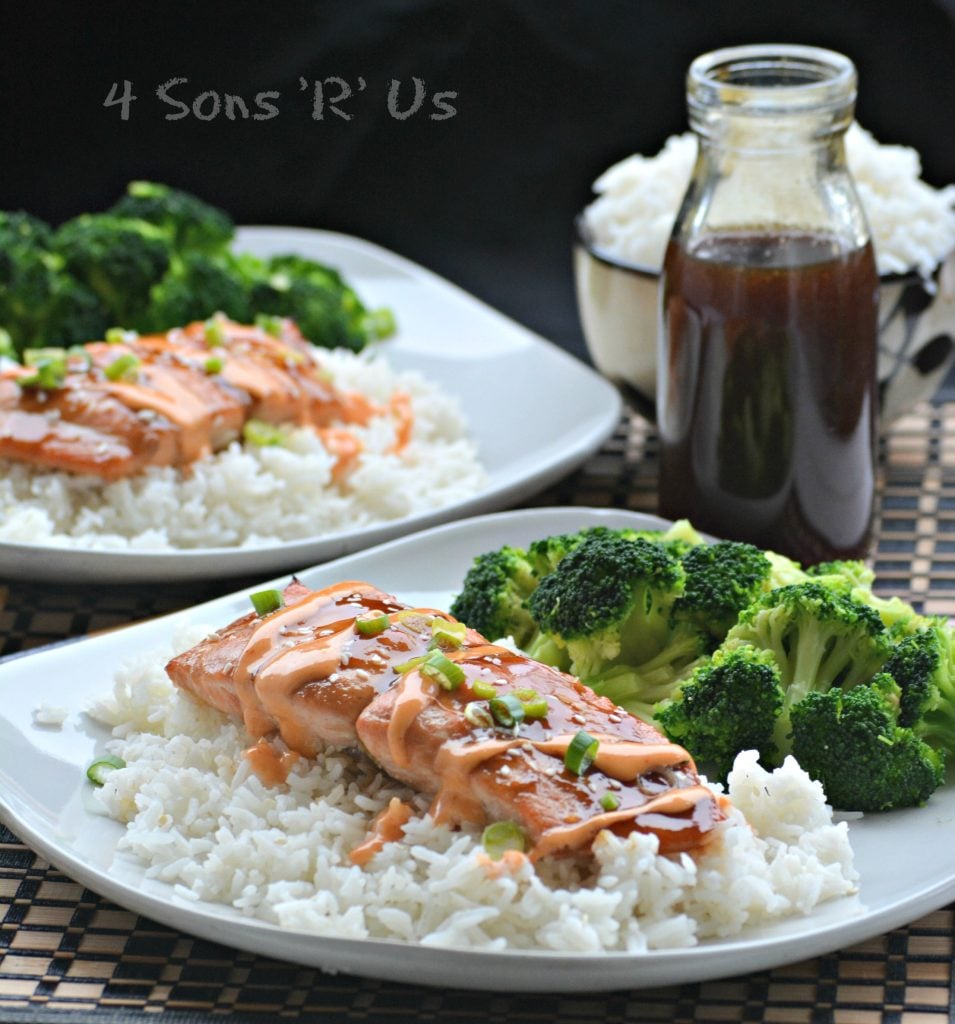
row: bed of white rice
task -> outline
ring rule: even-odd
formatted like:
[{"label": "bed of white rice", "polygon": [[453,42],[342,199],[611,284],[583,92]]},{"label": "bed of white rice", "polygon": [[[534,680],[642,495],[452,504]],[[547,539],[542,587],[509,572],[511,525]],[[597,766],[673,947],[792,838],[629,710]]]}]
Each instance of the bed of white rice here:
[{"label": "bed of white rice", "polygon": [[[476,833],[436,827],[426,814],[427,800],[382,775],[365,759],[338,751],[298,764],[285,785],[267,787],[251,772],[242,752],[251,741],[235,723],[173,689],[161,668],[170,652],[152,652],[123,667],[111,694],[88,712],[114,729],[108,748],[128,762],[97,793],[106,813],[127,824],[120,848],[143,864],[148,876],[171,884],[180,898],[228,904],[246,915],[311,934],[398,939],[432,946],[586,952],[629,951],[691,946],[708,937],[736,935],[747,927],[810,911],[821,902],[854,892],[856,878],[845,822],[834,823],[821,791],[791,760],[771,775],[761,770],[752,754],[740,754],[728,785],[736,809],[711,850],[700,857],[660,857],[655,837],[635,835],[623,839],[601,834],[590,870],[562,859],[494,876]],[[371,820],[396,795],[418,809],[400,841],[389,844],[363,868],[351,864],[347,854],[366,837]],[[207,631],[198,630],[176,646],[186,647]]]},{"label": "bed of white rice", "polygon": [[417,373],[394,371],[382,355],[356,355],[346,351],[322,352],[319,359],[341,389],[358,390],[383,404],[396,389],[409,393],[414,408],[414,431],[409,445],[399,454],[388,453],[395,436],[391,417],[377,417],[365,428],[349,427],[365,445],[360,463],[340,484],[332,479],[333,458],[310,429],[293,431],[286,445],[260,447],[236,444],[195,464],[186,472],[168,467],[152,468],[134,477],[105,485],[95,477],[39,470],[11,461],[0,461],[0,540],[92,549],[166,550],[224,546],[247,547],[352,530],[444,506],[481,490],[487,478],[456,401]]},{"label": "bed of white rice", "polygon": [[[885,274],[916,270],[928,277],[940,260],[955,247],[955,184],[937,191],[920,179],[921,167],[918,153],[910,147],[880,144],[855,122],[846,133],[847,160],[872,231],[879,272]],[[692,132],[670,138],[656,156],[633,155],[608,168],[592,185],[598,197],[585,210],[585,220],[598,247],[608,254],[650,269],[659,269],[679,205],[688,184],[696,154],[696,140]]]}]

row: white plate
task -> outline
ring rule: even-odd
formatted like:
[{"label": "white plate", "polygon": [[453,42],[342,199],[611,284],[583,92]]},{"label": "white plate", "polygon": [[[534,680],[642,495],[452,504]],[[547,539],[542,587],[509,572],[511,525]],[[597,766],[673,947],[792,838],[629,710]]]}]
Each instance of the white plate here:
[{"label": "white plate", "polygon": [[585,364],[431,272],[387,250],[351,236],[309,229],[247,226],[238,230],[235,248],[265,257],[291,251],[339,268],[370,308],[386,306],[395,312],[399,332],[381,346],[392,366],[399,370],[418,370],[459,400],[489,479],[484,491],[435,510],[345,532],[246,549],[208,548],[177,551],[87,551],[44,544],[0,542],[0,576],[61,582],[161,582],[271,573],[324,561],[439,523],[511,505],[551,484],[579,466],[614,431],[622,407],[616,389]]},{"label": "white plate", "polygon": [[[245,919],[222,905],[185,902],[166,885],[145,879],[141,868],[114,852],[122,826],[84,810],[84,769],[108,733],[79,714],[71,714],[62,731],[34,727],[30,712],[42,700],[76,709],[109,689],[113,671],[122,659],[168,641],[174,625],[187,619],[225,623],[248,609],[247,594],[242,591],[195,608],[107,635],[25,656],[0,666],[0,818],[29,845],[78,881],[120,904],[176,928],[254,952],[331,970],[390,980],[449,987],[579,993],[683,983],[765,969],[833,951],[907,923],[955,899],[955,863],[950,854],[955,815],[955,785],[940,789],[925,808],[868,816],[849,826],[861,879],[859,895],[825,904],[809,917],[791,919],[732,940],[707,942],[694,948],[643,954],[570,955],[545,952],[492,953],[428,948],[392,941],[325,938],[288,931]],[[657,527],[662,521],[635,513],[571,508],[530,510],[490,515],[443,526],[308,570],[300,577],[311,586],[323,586],[344,578],[365,578],[410,601],[438,607],[448,602],[475,554],[509,543],[522,545],[538,537],[596,524]]]}]

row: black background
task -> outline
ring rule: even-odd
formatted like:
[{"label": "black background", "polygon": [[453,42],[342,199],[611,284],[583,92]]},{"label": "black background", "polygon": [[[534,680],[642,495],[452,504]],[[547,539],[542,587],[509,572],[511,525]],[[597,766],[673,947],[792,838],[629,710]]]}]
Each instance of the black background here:
[{"label": "black background", "polygon": [[[625,0],[367,0],[360,2],[27,3],[2,1],[0,107],[3,117],[0,208],[25,208],[54,222],[110,203],[132,177],[151,178],[184,187],[229,210],[240,223],[295,224],[339,230],[368,238],[430,267],[562,345],[582,355],[570,263],[573,216],[589,199],[589,184],[606,166],[634,151],[652,153],[685,125],[683,78],[691,57],[716,46],[747,42],[798,42],[833,47],[854,58],[860,73],[859,119],[880,141],[912,144],[922,153],[925,179],[938,186],[955,180],[955,29],[946,3],[855,0],[802,0],[792,3]],[[269,121],[166,119],[181,108],[160,103],[154,90],[173,77],[189,79],[170,93],[188,103],[205,90],[241,95],[254,112],[256,92],[277,89],[279,114]],[[311,119],[311,91],[300,92],[299,83],[331,76],[367,86],[341,108],[353,116]],[[387,94],[392,79],[401,82],[400,106],[409,107],[415,76],[430,94],[453,91],[454,117],[433,121],[430,99],[417,114],[399,122],[388,111]],[[125,79],[137,97],[125,122],[118,106],[103,106],[112,84]]]}]

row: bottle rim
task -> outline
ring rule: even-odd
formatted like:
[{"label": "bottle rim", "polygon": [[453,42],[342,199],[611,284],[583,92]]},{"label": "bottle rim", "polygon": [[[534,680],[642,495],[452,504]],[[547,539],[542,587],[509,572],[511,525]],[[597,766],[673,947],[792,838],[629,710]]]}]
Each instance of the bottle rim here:
[{"label": "bottle rim", "polygon": [[693,60],[687,72],[687,99],[691,114],[723,109],[736,114],[756,116],[776,116],[793,113],[851,112],[856,97],[857,73],[853,61],[843,54],[825,48],[792,44],[757,44],[722,48],[702,54]]}]

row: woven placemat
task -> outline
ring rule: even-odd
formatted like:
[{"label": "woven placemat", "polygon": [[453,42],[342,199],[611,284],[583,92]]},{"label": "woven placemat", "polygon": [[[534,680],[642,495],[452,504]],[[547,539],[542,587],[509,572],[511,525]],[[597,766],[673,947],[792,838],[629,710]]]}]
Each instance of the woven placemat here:
[{"label": "woven placemat", "polygon": [[[946,907],[913,923],[837,954],[743,977],[675,987],[591,996],[503,995],[433,990],[338,975],[269,960],[185,935],[117,907],[59,873],[0,826],[0,1021],[73,1019],[140,1021],[150,1012],[185,1020],[305,1020],[394,1022],[616,1024],[629,1021],[692,1022],[837,1022],[841,1024],[926,1024],[955,1019],[955,906]],[[874,561],[882,589],[910,600],[926,612],[955,616],[955,405],[923,406],[896,424],[883,439]],[[0,587],[0,654],[6,655],[180,608],[241,587],[243,580],[155,589],[130,587],[56,589],[16,581]],[[651,424],[630,413],[587,466],[526,504],[609,506],[655,512],[656,442]]]}]

